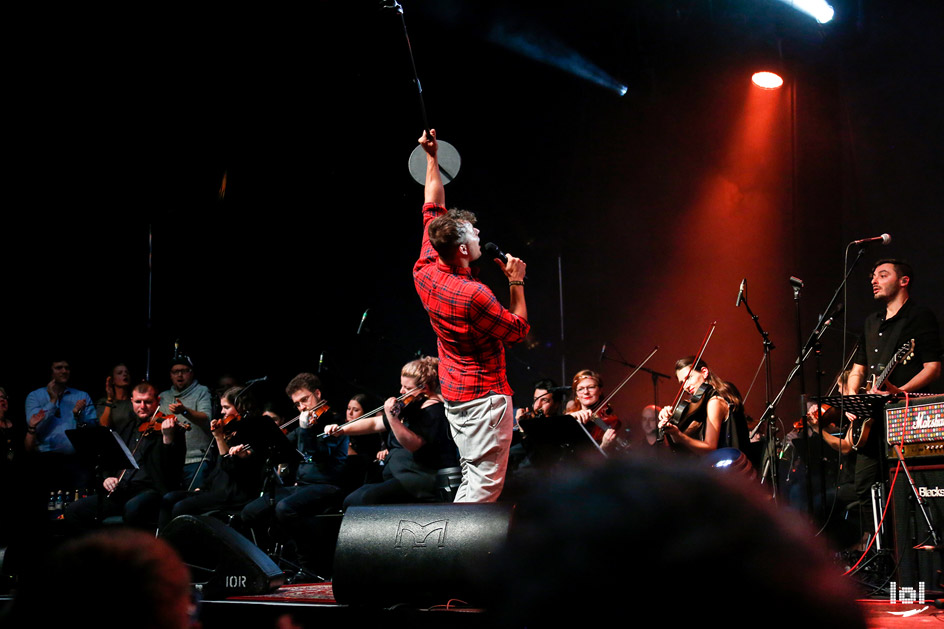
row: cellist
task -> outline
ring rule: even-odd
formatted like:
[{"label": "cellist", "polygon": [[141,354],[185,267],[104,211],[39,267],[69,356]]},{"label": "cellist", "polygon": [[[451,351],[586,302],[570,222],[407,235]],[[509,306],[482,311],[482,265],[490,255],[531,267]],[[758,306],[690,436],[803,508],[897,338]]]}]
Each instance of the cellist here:
[{"label": "cellist", "polygon": [[671,444],[679,449],[701,454],[725,447],[745,449],[749,440],[741,395],[733,384],[722,379],[710,370],[703,360],[696,361],[695,356],[689,356],[676,361],[675,373],[679,382],[695,401],[689,408],[690,412],[677,419],[678,425],[672,421],[675,410],[672,406],[666,406],[659,412],[659,428]]}]

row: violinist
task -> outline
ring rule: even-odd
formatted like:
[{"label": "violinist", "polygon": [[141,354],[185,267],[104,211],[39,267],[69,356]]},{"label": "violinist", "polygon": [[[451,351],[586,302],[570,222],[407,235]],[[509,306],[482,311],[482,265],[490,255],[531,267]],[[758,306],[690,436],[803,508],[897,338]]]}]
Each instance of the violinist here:
[{"label": "violinist", "polygon": [[663,431],[667,442],[676,448],[695,453],[706,453],[719,448],[728,447],[743,449],[747,447],[748,441],[747,427],[743,412],[742,398],[734,385],[723,380],[710,370],[704,361],[700,360],[695,364],[695,356],[688,356],[677,361],[675,365],[676,376],[686,392],[692,396],[692,404],[688,407],[689,413],[674,417],[675,409],[670,406],[663,407],[659,413],[659,429]]},{"label": "violinist", "polygon": [[[851,423],[856,417],[846,410],[846,420],[842,422],[839,407],[835,406],[823,405],[821,412],[819,404],[808,402],[807,425],[810,432],[818,434],[828,446],[839,452],[842,464],[836,482],[838,498],[845,504],[856,501],[855,484],[855,474],[857,454],[854,440],[851,434]],[[836,381],[836,389],[843,395],[854,395],[860,392],[849,388],[849,377],[852,370],[844,370]],[[802,428],[802,421],[798,421],[795,426],[798,430]],[[845,430],[840,432],[844,424]]]},{"label": "violinist", "polygon": [[[158,407],[158,395],[154,386],[147,382],[136,385],[131,393],[132,407],[139,425],[124,427],[119,435],[134,455],[139,469],[129,469],[106,477],[102,485],[110,495],[104,499],[103,512],[104,517],[121,515],[128,525],[141,528],[155,528],[163,494],[178,488],[181,480],[186,447],[183,428],[179,426],[173,416],[154,418]],[[65,513],[65,519],[73,529],[87,529],[95,524],[100,499],[98,495],[81,499],[69,505]]]},{"label": "violinist", "polygon": [[588,430],[593,438],[605,452],[613,451],[617,446],[617,438],[621,425],[620,420],[608,405],[604,408],[599,408],[603,390],[603,381],[601,375],[594,371],[587,369],[578,372],[574,377],[572,383],[574,398],[567,404],[566,413],[586,425]]},{"label": "violinist", "polygon": [[525,437],[525,432],[519,421],[559,416],[564,388],[558,386],[554,379],[545,378],[535,382],[532,388],[532,404],[525,408],[517,408],[515,418],[515,430],[509,454],[508,470],[512,474],[523,472],[535,464],[534,458],[536,454],[532,445]]},{"label": "violinist", "polygon": [[410,394],[401,401],[392,397],[386,400],[382,414],[371,416],[343,426],[337,425],[328,426],[326,432],[333,435],[341,431],[351,436],[385,432],[388,452],[385,462],[382,482],[367,484],[354,491],[344,501],[344,507],[352,505],[387,504],[432,501],[436,498],[436,477],[439,469],[459,466],[457,450],[451,437],[440,392],[438,372],[438,358],[425,357],[406,363],[400,374],[401,395]]},{"label": "violinist", "polygon": [[348,454],[349,443],[346,434],[324,438],[318,437],[329,424],[337,424],[337,415],[322,398],[320,379],[313,373],[301,373],[291,380],[286,388],[286,393],[291,399],[299,412],[297,427],[288,433],[289,439],[307,459],[296,467],[294,475],[282,475],[284,485],[249,502],[242,510],[239,517],[260,536],[268,529],[267,525],[273,516],[279,531],[295,541],[299,562],[307,573],[315,573],[313,561],[317,551],[306,534],[310,518],[320,515],[329,509],[339,507],[342,497],[342,474]]},{"label": "violinist", "polygon": [[197,515],[216,510],[237,510],[259,495],[262,485],[263,476],[264,456],[254,451],[251,445],[265,429],[270,429],[271,420],[255,413],[254,403],[249,395],[240,395],[244,387],[232,387],[221,397],[222,418],[211,420],[210,429],[214,442],[206,455],[205,468],[202,472],[203,484],[194,491],[173,491],[164,495],[161,506],[160,525],[162,529],[171,519],[181,515]]},{"label": "violinist", "polygon": [[560,405],[562,400],[562,396],[560,392],[556,391],[558,385],[551,379],[546,378],[536,382],[533,387],[532,403],[529,408],[520,408],[516,413],[516,419],[529,418],[549,417],[558,415],[560,411]]},{"label": "violinist", "polygon": [[[808,402],[807,424],[813,432],[818,433],[829,446],[842,454],[854,453],[855,445],[847,429],[842,439],[834,434],[838,426],[848,424],[848,421],[856,417],[850,413],[846,411],[847,421],[840,421],[839,408],[823,404],[821,412],[819,404]],[[849,388],[848,379],[852,370],[845,370],[840,374],[836,386],[841,395],[854,395],[859,392]],[[803,422],[797,422],[799,426]]]}]

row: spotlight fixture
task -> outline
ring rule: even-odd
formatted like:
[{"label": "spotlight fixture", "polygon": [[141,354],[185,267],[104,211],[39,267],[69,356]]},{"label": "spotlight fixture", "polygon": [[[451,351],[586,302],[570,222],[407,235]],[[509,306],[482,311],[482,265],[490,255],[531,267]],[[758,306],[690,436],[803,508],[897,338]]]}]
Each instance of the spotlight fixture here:
[{"label": "spotlight fixture", "polygon": [[764,71],[756,72],[752,75],[752,82],[757,86],[763,89],[770,90],[774,90],[780,88],[783,84],[783,78],[774,72]]},{"label": "spotlight fixture", "polygon": [[780,0],[785,4],[816,19],[818,23],[824,24],[832,20],[835,12],[832,6],[824,0]]}]

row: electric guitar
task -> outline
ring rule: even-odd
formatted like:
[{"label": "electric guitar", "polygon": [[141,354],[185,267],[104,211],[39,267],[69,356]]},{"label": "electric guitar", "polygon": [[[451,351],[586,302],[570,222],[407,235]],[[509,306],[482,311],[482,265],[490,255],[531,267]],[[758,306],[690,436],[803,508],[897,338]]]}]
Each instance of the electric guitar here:
[{"label": "electric guitar", "polygon": [[[893,370],[900,364],[904,364],[914,357],[915,341],[911,339],[903,345],[894,355],[880,374],[871,376],[866,385],[866,391],[880,390]],[[863,419],[857,418],[852,421],[850,429],[853,448],[856,449],[867,441],[873,419],[869,417]]]}]

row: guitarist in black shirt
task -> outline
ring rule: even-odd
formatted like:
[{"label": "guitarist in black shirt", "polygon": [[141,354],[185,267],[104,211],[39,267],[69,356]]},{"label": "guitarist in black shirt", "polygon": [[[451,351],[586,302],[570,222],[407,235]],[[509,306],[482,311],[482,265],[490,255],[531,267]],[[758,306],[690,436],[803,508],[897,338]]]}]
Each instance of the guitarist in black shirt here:
[{"label": "guitarist in black shirt", "polygon": [[[871,274],[871,283],[874,299],[883,303],[885,308],[867,317],[846,389],[855,392],[866,386],[868,393],[886,394],[902,392],[926,392],[931,384],[940,377],[942,348],[938,324],[933,312],[909,299],[914,272],[908,263],[894,259],[882,259],[874,264]],[[881,476],[879,464],[885,432],[884,426],[872,426],[868,435],[854,443],[851,429],[842,440],[858,451],[856,463],[856,494],[861,500],[868,497],[870,488]],[[902,360],[902,347],[913,342],[913,358]],[[884,376],[884,381],[866,383],[867,378]],[[896,362],[890,372],[886,368]]]}]

